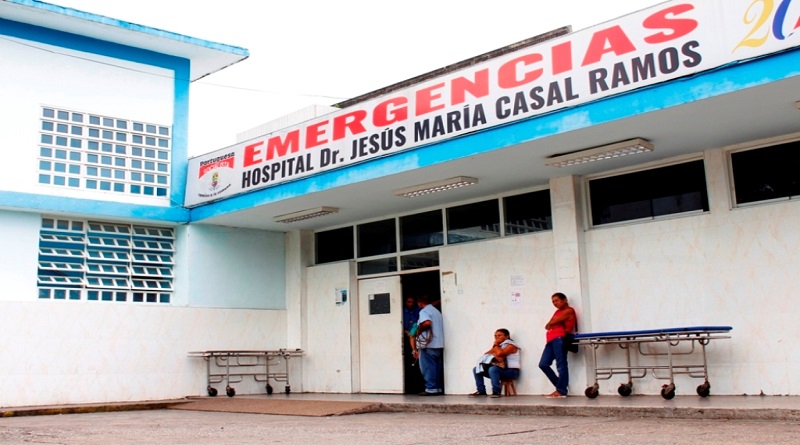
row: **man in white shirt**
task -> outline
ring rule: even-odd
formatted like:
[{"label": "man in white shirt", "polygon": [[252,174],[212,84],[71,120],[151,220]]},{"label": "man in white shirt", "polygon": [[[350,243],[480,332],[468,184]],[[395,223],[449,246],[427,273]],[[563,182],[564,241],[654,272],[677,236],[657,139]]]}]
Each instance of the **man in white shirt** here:
[{"label": "man in white shirt", "polygon": [[425,391],[421,392],[419,396],[435,396],[444,394],[443,367],[443,351],[444,345],[443,318],[441,312],[432,305],[427,295],[421,295],[418,300],[420,311],[416,336],[411,338],[411,345],[414,353],[414,357],[419,359],[421,373],[425,381]]}]

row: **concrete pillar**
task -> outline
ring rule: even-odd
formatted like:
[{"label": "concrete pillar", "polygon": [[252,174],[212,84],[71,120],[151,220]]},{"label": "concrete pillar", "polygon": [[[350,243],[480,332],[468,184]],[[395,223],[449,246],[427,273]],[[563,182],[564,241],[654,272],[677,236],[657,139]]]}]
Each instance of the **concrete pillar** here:
[{"label": "concrete pillar", "polygon": [[584,235],[584,219],[581,203],[581,190],[579,178],[572,176],[551,179],[551,203],[553,211],[553,231],[557,289],[553,292],[560,291],[567,295],[571,305],[575,307],[579,317],[579,330],[584,331],[590,331],[590,312],[586,270]]},{"label": "concrete pillar", "polygon": [[286,234],[286,274],[285,278],[287,321],[287,347],[306,349],[307,343],[306,308],[306,283],[307,267],[312,265],[314,252],[313,241],[313,232],[295,230]]},{"label": "concrete pillar", "polygon": [[[581,179],[573,176],[567,176],[550,180],[551,202],[553,217],[554,259],[556,263],[556,278],[557,288],[554,292],[559,291],[567,295],[570,305],[574,307],[578,315],[578,329],[582,332],[591,332],[590,297],[589,293],[584,236],[585,231]],[[584,361],[584,381],[577,380],[578,373],[573,373],[570,385],[573,391],[586,386],[594,380],[593,365],[586,349],[577,358],[570,356],[571,362]]]},{"label": "concrete pillar", "polygon": [[722,149],[712,149],[704,151],[704,161],[705,167],[707,188],[709,201],[710,218],[717,220],[726,220],[730,214],[730,210],[732,206],[727,164],[727,159],[725,154]]}]

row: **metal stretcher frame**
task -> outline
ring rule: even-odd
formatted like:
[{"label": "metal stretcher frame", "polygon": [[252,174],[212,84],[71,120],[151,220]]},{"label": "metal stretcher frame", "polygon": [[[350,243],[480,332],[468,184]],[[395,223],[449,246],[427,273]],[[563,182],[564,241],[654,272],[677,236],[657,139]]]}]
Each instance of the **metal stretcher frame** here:
[{"label": "metal stretcher frame", "polygon": [[[622,374],[628,376],[628,381],[620,385],[617,392],[623,396],[631,395],[633,387],[633,379],[643,378],[649,373],[658,379],[669,380],[668,384],[662,385],[661,396],[668,400],[674,398],[676,387],[674,381],[674,375],[687,375],[693,378],[701,378],[705,381],[695,389],[700,397],[707,397],[710,393],[710,384],[708,378],[708,367],[705,347],[711,340],[722,339],[730,339],[731,326],[695,326],[660,329],[575,334],[575,341],[578,345],[591,347],[595,373],[594,384],[585,389],[585,395],[590,398],[596,398],[599,394],[599,380],[608,380],[614,375]],[[600,366],[597,357],[598,348],[604,345],[615,345],[625,351],[626,364],[615,366]],[[696,349],[696,345],[700,346],[702,362],[689,364],[673,364],[673,357],[692,355]],[[655,359],[655,363],[633,365],[631,359],[632,350],[642,356],[659,358],[666,357],[666,364]]]},{"label": "metal stretcher frame", "polygon": [[[276,350],[219,350],[193,351],[189,352],[189,357],[201,357],[206,361],[207,381],[207,389],[208,395],[213,397],[217,395],[217,390],[213,385],[224,381],[226,385],[226,394],[230,397],[235,396],[235,389],[230,385],[243,381],[244,377],[253,377],[256,382],[266,382],[266,388],[267,394],[273,394],[273,388],[268,381],[285,382],[285,393],[289,394],[291,390],[289,380],[289,373],[288,362],[291,357],[299,357],[303,355],[303,351],[299,349],[290,350],[286,349]],[[276,366],[283,363],[283,370],[273,371],[269,368]]]}]

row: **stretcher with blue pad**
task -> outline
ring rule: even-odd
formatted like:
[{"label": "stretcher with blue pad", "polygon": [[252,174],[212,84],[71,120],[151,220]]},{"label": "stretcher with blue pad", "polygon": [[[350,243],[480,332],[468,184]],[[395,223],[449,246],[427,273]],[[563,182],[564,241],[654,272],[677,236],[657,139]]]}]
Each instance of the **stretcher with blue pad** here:
[{"label": "stretcher with blue pad", "polygon": [[[633,379],[644,378],[649,373],[656,379],[668,380],[669,383],[662,385],[661,396],[668,400],[674,398],[676,389],[674,375],[686,375],[693,378],[703,379],[703,383],[697,387],[696,392],[702,397],[707,397],[710,393],[710,384],[708,378],[708,366],[705,348],[711,340],[722,339],[730,339],[731,326],[693,326],[672,328],[628,331],[586,333],[575,334],[575,341],[578,345],[591,348],[594,366],[594,384],[585,389],[585,395],[590,398],[596,398],[599,394],[599,380],[608,380],[615,375],[627,375],[627,381],[619,385],[618,393],[623,396],[629,396],[633,391]],[[618,347],[625,351],[626,364],[611,366],[602,366],[598,360],[598,348],[609,345]],[[698,361],[687,363],[687,359],[682,359],[680,363],[674,363],[676,357],[699,355]],[[637,354],[645,359],[633,364],[631,354]],[[653,359],[652,363],[638,363],[649,359]],[[702,354],[695,354],[698,348]]]}]

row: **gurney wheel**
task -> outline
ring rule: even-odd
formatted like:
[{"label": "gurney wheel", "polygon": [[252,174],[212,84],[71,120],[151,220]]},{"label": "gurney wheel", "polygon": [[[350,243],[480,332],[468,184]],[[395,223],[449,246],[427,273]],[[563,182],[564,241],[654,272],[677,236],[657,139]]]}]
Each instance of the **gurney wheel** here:
[{"label": "gurney wheel", "polygon": [[585,396],[591,399],[597,398],[599,394],[599,389],[596,384],[593,386],[587,387],[585,391]]},{"label": "gurney wheel", "polygon": [[621,396],[626,397],[631,395],[632,391],[632,383],[622,383],[618,388],[618,392]]},{"label": "gurney wheel", "polygon": [[269,395],[273,394],[274,390],[272,386],[268,384],[267,383],[266,388],[267,394]]},{"label": "gurney wheel", "polygon": [[710,384],[706,382],[698,386],[696,390],[698,395],[702,397],[708,397],[710,393]]},{"label": "gurney wheel", "polygon": [[663,385],[661,392],[661,395],[664,399],[669,400],[673,399],[675,395],[675,386],[672,384],[668,385]]},{"label": "gurney wheel", "polygon": [[207,392],[209,396],[213,397],[217,396],[217,390],[214,388],[210,386],[207,387]]},{"label": "gurney wheel", "polygon": [[235,389],[229,386],[226,386],[226,393],[228,397],[234,397],[236,392],[235,393]]}]

